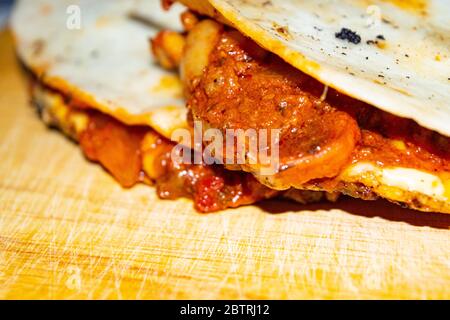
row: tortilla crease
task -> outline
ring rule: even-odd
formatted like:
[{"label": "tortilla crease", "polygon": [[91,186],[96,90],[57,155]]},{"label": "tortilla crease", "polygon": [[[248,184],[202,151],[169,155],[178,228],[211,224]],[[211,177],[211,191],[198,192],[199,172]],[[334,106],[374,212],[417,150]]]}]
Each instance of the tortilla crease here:
[{"label": "tortilla crease", "polygon": [[[182,5],[176,6],[170,12],[162,11],[159,1],[137,0],[132,1],[124,0],[113,1],[105,0],[92,1],[88,0],[75,1],[67,0],[19,0],[10,21],[19,56],[26,66],[46,85],[116,118],[129,125],[149,125],[165,137],[170,138],[172,130],[187,127],[185,105],[182,95],[182,88],[177,76],[159,67],[150,54],[148,39],[153,36],[162,28],[182,30],[179,16],[183,9]],[[132,15],[140,18],[132,19]]]}]

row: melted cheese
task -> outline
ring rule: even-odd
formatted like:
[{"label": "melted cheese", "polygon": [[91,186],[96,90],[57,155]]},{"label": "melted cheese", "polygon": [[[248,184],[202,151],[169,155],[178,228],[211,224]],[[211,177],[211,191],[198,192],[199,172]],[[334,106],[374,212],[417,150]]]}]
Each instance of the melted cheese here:
[{"label": "melted cheese", "polygon": [[427,211],[438,210],[445,212],[450,212],[450,180],[443,175],[438,175],[410,168],[383,168],[367,162],[363,162],[352,165],[343,172],[340,177],[341,181],[356,183],[361,183],[373,189],[377,194],[390,200],[403,202],[406,203],[415,202],[422,206],[427,207]]}]

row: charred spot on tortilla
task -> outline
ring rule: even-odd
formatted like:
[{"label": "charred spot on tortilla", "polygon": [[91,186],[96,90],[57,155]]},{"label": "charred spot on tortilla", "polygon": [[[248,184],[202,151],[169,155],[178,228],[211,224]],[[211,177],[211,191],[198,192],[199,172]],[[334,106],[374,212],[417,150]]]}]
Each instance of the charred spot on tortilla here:
[{"label": "charred spot on tortilla", "polygon": [[361,36],[359,35],[355,32],[347,28],[342,28],[340,31],[335,33],[335,37],[342,40],[346,40],[351,43],[355,44],[359,44],[361,41]]},{"label": "charred spot on tortilla", "polygon": [[273,27],[276,32],[282,37],[285,39],[292,39],[292,36],[289,31],[288,26],[282,26],[275,23],[273,23]]},{"label": "charred spot on tortilla", "polygon": [[375,40],[367,40],[366,43],[368,45],[375,45],[379,48],[381,49],[385,49],[387,45],[384,37],[380,35],[378,35]]}]

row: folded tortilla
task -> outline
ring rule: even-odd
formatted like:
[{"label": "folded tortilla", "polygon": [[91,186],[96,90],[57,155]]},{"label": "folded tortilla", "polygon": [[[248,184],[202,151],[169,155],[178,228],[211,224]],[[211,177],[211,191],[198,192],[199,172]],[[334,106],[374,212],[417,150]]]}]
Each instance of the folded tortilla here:
[{"label": "folded tortilla", "polygon": [[[195,119],[203,122],[203,127],[224,130],[228,128],[246,128],[253,126],[272,128],[271,124],[278,115],[275,106],[280,103],[284,111],[290,97],[279,83],[285,81],[303,92],[295,97],[320,105],[325,115],[327,108],[336,108],[336,116],[343,110],[358,121],[360,137],[346,132],[344,120],[351,126],[352,119],[329,121],[330,126],[325,126],[308,135],[286,133],[286,140],[280,151],[291,149],[290,160],[280,164],[278,173],[269,177],[260,175],[258,166],[242,165],[238,169],[250,172],[262,183],[274,189],[326,190],[368,199],[380,197],[423,211],[450,212],[450,119],[449,36],[450,7],[446,1],[407,2],[399,1],[312,1],[214,0],[206,1],[182,0],[184,4],[198,14],[211,18],[210,23],[203,20],[189,32],[181,72],[187,91],[188,103]],[[312,143],[332,126],[337,126],[334,139],[336,143]],[[233,29],[255,42],[258,46],[284,60],[281,64],[276,58],[268,58],[247,41],[235,35]],[[344,143],[354,150],[350,159],[344,159],[341,152]],[[321,118],[303,120],[302,126],[321,124]],[[302,116],[302,111],[297,110],[285,119],[286,123]],[[309,143],[320,151],[300,150],[296,146]],[[339,161],[346,164],[327,172],[328,167]],[[313,90],[323,84],[323,97]],[[326,149],[331,155],[320,163],[317,158],[326,156]],[[332,98],[327,99],[328,88],[334,89]],[[290,126],[290,130],[301,131],[303,127]],[[307,88],[312,81],[318,81],[313,89]],[[263,102],[268,96],[273,100],[270,105]],[[345,142],[339,129],[344,132],[349,143]],[[315,160],[318,164],[314,168],[309,164]],[[298,156],[293,152],[306,153],[306,156]],[[372,157],[356,156],[370,153]],[[301,72],[289,69],[288,64]],[[379,139],[379,143],[372,144],[374,139]],[[207,52],[199,59],[201,51]],[[268,78],[264,85],[262,77]]]}]

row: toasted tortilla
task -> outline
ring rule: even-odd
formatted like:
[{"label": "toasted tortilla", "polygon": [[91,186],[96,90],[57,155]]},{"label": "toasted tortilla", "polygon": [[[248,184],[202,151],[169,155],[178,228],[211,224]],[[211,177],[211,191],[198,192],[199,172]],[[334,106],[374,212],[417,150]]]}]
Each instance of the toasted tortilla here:
[{"label": "toasted tortilla", "polygon": [[[210,4],[233,26],[268,50],[278,55],[292,65],[329,86],[357,99],[396,115],[414,120],[422,126],[450,137],[450,3],[444,0],[410,1],[377,0],[369,1],[364,0],[324,1],[307,0],[303,1],[275,0],[209,0]],[[343,28],[353,31],[357,38],[339,36]]]},{"label": "toasted tortilla", "polygon": [[[107,0],[92,1],[88,0],[77,1],[65,0],[22,0],[17,3],[12,17],[11,24],[19,56],[26,66],[39,77],[44,84],[114,117],[129,125],[149,125],[164,136],[170,138],[173,129],[186,127],[186,110],[182,95],[181,85],[176,75],[164,70],[155,64],[149,51],[148,40],[161,28],[181,30],[179,15],[183,9],[182,5],[176,6],[169,12],[163,11],[158,1],[126,0],[111,1]],[[72,28],[77,19],[72,15],[78,7],[80,14],[80,29]],[[139,14],[139,19],[131,17]]]}]

